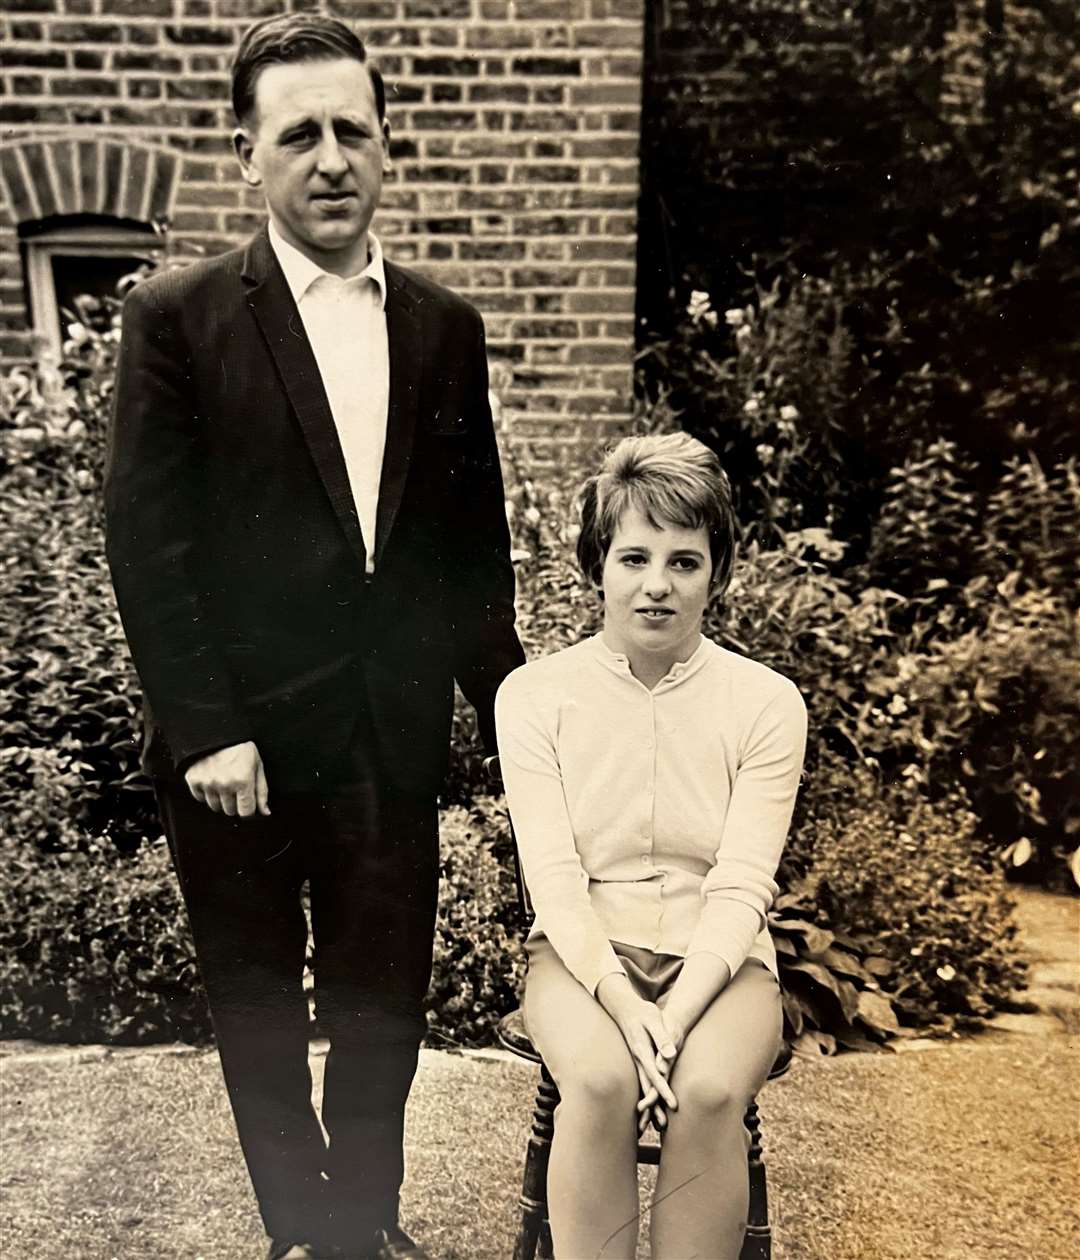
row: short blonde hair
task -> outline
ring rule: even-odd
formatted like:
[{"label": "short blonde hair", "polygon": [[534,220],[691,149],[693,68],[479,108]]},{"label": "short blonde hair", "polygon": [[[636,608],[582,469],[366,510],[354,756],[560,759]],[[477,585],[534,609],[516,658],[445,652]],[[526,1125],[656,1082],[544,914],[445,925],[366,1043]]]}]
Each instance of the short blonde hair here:
[{"label": "short blonde hair", "polygon": [[599,473],[586,481],[580,495],[581,530],[577,542],[577,559],[587,579],[600,586],[605,559],[623,514],[629,508],[636,508],[653,526],[674,525],[692,529],[704,527],[708,532],[712,569],[710,584],[713,595],[722,594],[730,582],[738,531],[732,504],[731,485],[715,453],[685,432],[625,437],[606,455]]}]

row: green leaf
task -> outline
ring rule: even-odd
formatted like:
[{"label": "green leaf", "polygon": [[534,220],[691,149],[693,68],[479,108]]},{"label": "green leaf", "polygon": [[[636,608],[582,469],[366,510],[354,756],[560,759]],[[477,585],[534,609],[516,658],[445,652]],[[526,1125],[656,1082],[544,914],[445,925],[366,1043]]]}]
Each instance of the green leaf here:
[{"label": "green leaf", "polygon": [[777,919],[770,921],[770,928],[801,936],[804,941],[806,953],[813,957],[820,957],[834,941],[834,934],[807,921],[790,919]]},{"label": "green leaf", "polygon": [[793,1032],[797,1037],[803,1030],[804,1024],[803,1005],[798,996],[787,989],[782,989],[782,1001],[784,1013]]},{"label": "green leaf", "polygon": [[849,981],[841,979],[837,981],[837,990],[844,1016],[849,1023],[855,1019],[859,1009],[859,990]]},{"label": "green leaf", "polygon": [[891,1033],[897,1032],[899,1028],[898,1020],[889,999],[883,995],[869,990],[859,992],[857,1013],[858,1017],[871,1028]]},{"label": "green leaf", "polygon": [[827,968],[817,962],[811,961],[797,961],[797,962],[785,964],[785,970],[789,972],[794,971],[807,975],[819,985],[831,992],[839,999],[840,994],[837,980]]},{"label": "green leaf", "polygon": [[835,1036],[829,1033],[812,1030],[805,1030],[796,1039],[793,1045],[793,1052],[806,1057],[813,1057],[830,1056],[835,1054],[837,1044]]},{"label": "green leaf", "polygon": [[830,968],[835,973],[852,977],[865,981],[869,979],[870,974],[859,959],[852,953],[831,945],[821,956],[822,963]]}]

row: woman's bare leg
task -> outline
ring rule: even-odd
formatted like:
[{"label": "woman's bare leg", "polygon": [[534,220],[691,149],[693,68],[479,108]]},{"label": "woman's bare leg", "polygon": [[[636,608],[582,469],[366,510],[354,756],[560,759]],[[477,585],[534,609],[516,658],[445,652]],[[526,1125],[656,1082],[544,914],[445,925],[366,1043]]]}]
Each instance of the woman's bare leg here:
[{"label": "woman's bare leg", "polygon": [[636,1177],[637,1103],[640,1091],[636,1071],[621,1032],[593,996],[569,973],[549,945],[531,953],[524,1007],[530,1034],[560,1092],[548,1172],[548,1207],[556,1260],[634,1260],[638,1232],[639,1208]]},{"label": "woman's bare leg", "polygon": [[744,1111],[766,1079],[779,1046],[782,1022],[779,987],[771,972],[755,960],[748,960],[687,1036],[672,1073],[672,1083],[680,1107],[669,1116],[651,1218],[653,1260],[738,1260],[746,1224],[748,1207],[747,1134],[743,1124]]}]

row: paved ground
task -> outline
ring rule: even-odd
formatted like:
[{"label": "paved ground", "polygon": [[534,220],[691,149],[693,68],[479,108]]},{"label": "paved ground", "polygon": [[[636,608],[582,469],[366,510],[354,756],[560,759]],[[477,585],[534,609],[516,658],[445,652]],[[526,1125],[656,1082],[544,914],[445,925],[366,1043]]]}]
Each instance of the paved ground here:
[{"label": "paved ground", "polygon": [[[767,1087],[762,1099],[779,1260],[1076,1260],[1080,1253],[1080,1132],[1080,1038],[1067,1034],[1076,1017],[1077,901],[1025,899],[1022,913],[1045,1013],[1007,1018],[993,1034],[919,1052],[801,1062],[788,1077]],[[261,1253],[254,1215],[212,1053],[42,1052],[22,1048],[3,1059],[0,1256],[38,1260],[255,1260]],[[410,1111],[409,1177],[404,1200],[405,1216],[441,1260],[504,1260],[511,1252],[517,1185],[533,1084],[532,1071],[517,1063],[425,1051]]]}]

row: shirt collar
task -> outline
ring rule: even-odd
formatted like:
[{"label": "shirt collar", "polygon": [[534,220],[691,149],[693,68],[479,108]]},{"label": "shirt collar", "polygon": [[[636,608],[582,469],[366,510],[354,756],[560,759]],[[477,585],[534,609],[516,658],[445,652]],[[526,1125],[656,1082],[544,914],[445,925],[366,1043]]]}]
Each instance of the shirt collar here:
[{"label": "shirt collar", "polygon": [[[298,305],[316,279],[330,274],[283,238],[271,219],[268,226],[270,244],[281,267],[294,300]],[[387,285],[382,247],[376,235],[368,231],[369,259],[367,266],[356,275],[346,279],[351,283],[369,277],[378,288],[380,309],[385,309]]]},{"label": "shirt collar", "polygon": [[[706,663],[711,645],[710,641],[702,634],[696,649],[685,662],[676,662],[654,690],[654,694],[661,689],[678,684],[699,671]],[[594,654],[608,668],[629,678],[633,678],[628,659],[625,655],[614,652],[607,644],[601,631],[591,637],[588,641],[593,647]]]}]

